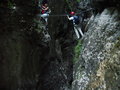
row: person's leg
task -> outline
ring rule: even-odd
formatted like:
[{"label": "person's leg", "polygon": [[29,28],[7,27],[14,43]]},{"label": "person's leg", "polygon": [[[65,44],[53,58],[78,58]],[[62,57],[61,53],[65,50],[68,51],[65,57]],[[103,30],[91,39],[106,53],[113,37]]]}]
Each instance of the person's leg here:
[{"label": "person's leg", "polygon": [[49,18],[44,18],[46,23],[47,23],[48,19]]},{"label": "person's leg", "polygon": [[42,14],[41,16],[45,21],[47,26],[48,22],[47,23],[48,19],[49,14]]},{"label": "person's leg", "polygon": [[80,38],[80,36],[76,27],[77,26],[74,26],[74,30],[78,39]]},{"label": "person's leg", "polygon": [[83,37],[84,34],[83,33],[80,27],[77,26],[77,28],[82,37]]},{"label": "person's leg", "polygon": [[42,14],[41,17],[44,18],[48,17],[50,15],[48,14],[44,13],[46,14]]}]

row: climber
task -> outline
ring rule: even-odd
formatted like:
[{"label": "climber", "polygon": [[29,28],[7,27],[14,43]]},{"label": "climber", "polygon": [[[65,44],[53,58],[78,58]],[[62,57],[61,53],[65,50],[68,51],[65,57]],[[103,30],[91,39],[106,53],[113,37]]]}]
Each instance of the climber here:
[{"label": "climber", "polygon": [[[81,34],[82,37],[83,35],[83,33],[81,29],[78,25],[80,21],[79,20],[79,16],[76,15],[75,12],[71,11],[73,12],[70,12],[70,16],[71,14],[70,18],[67,14],[67,17],[68,19],[73,21],[74,28],[76,35],[79,40]],[[79,33],[80,33],[80,34],[79,35]]]},{"label": "climber", "polygon": [[39,15],[45,20],[47,26],[48,23],[47,20],[48,22],[48,17],[50,13],[50,11],[47,3],[46,2],[43,6],[42,4],[42,9],[41,13],[43,14]]},{"label": "climber", "polygon": [[42,12],[41,13],[43,14],[47,12],[48,12],[49,8],[47,3],[46,3],[42,5]]}]

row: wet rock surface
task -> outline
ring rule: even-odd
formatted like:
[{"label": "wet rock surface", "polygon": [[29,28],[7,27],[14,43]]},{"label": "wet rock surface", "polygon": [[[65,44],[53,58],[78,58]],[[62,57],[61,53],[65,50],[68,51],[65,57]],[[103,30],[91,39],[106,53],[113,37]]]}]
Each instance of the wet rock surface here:
[{"label": "wet rock surface", "polygon": [[[120,68],[120,59],[119,55],[120,49],[119,44],[120,46],[120,30],[120,24],[119,20],[120,16],[119,17],[120,12],[113,2],[114,2],[114,0],[109,2],[114,7],[108,6],[109,8],[104,7],[103,11],[96,14],[93,14],[90,19],[86,26],[87,31],[88,30],[83,39],[83,44],[82,51],[80,56],[80,60],[74,65],[74,72],[73,70],[74,78],[72,90],[119,90],[120,88],[119,84],[118,84],[120,81],[120,76],[119,72]],[[102,0],[99,1],[102,2],[106,2],[108,1]],[[93,4],[98,3],[97,0],[95,1],[97,2],[93,3]],[[120,2],[116,0],[115,3],[116,3]],[[100,7],[99,7],[100,9],[102,8]],[[97,6],[96,8],[98,8]]]},{"label": "wet rock surface", "polygon": [[[28,1],[22,0],[12,1],[13,5],[9,5],[7,0],[2,0],[4,2],[0,1],[0,57],[0,90],[72,90],[119,90],[120,88],[119,81],[120,83],[120,55],[120,25],[119,16],[120,12],[119,8],[120,2],[119,0],[113,0],[109,1],[105,0],[82,0],[79,6],[73,9],[82,13],[82,11],[92,8],[92,10],[86,13],[80,14],[82,18],[81,26],[83,31],[87,31],[84,36],[82,40],[83,46],[82,44],[82,49],[80,57],[74,66],[74,71],[73,69],[74,49],[77,43],[74,30],[73,31],[72,23],[67,20],[66,16],[58,16],[54,17],[50,16],[48,19],[48,26],[47,30],[45,26],[38,17],[36,17],[39,12],[39,8],[35,5],[37,3],[32,0]],[[49,0],[49,4],[51,11],[51,15],[57,15],[68,14],[70,8],[65,0]]]},{"label": "wet rock surface", "polygon": [[[39,34],[33,29],[35,28],[34,26],[35,22],[33,21],[34,19],[34,14],[35,13],[31,12],[35,10],[35,7],[34,10],[31,7],[31,11],[26,11],[26,9],[24,9],[18,8],[22,10],[19,11],[18,9],[14,10],[7,8],[0,8],[0,19],[1,17],[0,26],[1,26],[0,31],[0,67],[1,65],[0,72],[0,89],[3,90],[35,90],[39,74],[41,70],[42,65],[45,58],[44,59],[44,55],[47,54],[48,50],[46,46],[42,44],[44,44],[44,43],[41,38],[40,34]],[[43,51],[44,49],[44,52],[40,52]],[[41,57],[42,55],[43,57]]]},{"label": "wet rock surface", "polygon": [[[70,29],[73,27],[68,27],[70,23],[69,24],[66,18],[67,17],[54,17],[54,19],[50,16],[48,31],[45,30],[45,27],[39,20],[36,16],[37,13],[38,15],[38,8],[37,8],[32,0],[28,1],[20,0],[18,0],[14,2],[16,9],[12,9],[11,7],[0,7],[0,20],[1,18],[0,24],[1,28],[0,29],[0,70],[0,89],[3,90],[68,90],[71,88],[72,78],[72,71],[73,66],[72,62],[73,54],[73,48],[75,44],[75,43],[72,37],[74,32]],[[50,6],[54,14],[58,14],[64,13],[63,10],[65,4],[67,10],[67,5],[64,0],[58,2],[57,0],[56,0],[56,4],[59,6],[54,5],[55,2],[51,0],[50,2]],[[60,5],[62,5],[63,7],[59,9]],[[56,8],[52,8],[51,6],[55,7]]]}]

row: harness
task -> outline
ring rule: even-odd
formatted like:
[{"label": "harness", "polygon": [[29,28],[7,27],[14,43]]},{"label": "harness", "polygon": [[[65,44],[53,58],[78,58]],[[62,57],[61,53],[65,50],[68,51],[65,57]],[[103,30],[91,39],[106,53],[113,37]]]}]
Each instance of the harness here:
[{"label": "harness", "polygon": [[80,20],[79,22],[79,16],[73,16],[74,20],[73,19],[73,23],[78,24],[79,24]]}]

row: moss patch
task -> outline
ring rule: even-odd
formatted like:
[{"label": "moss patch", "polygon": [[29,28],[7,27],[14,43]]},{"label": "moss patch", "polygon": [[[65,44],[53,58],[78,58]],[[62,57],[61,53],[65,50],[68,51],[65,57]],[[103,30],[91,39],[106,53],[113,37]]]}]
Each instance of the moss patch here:
[{"label": "moss patch", "polygon": [[77,2],[80,2],[82,0],[77,0]]},{"label": "moss patch", "polygon": [[78,44],[75,46],[74,51],[75,55],[74,56],[73,63],[74,63],[79,60],[79,56],[82,49],[82,45],[81,41],[78,41]]}]

